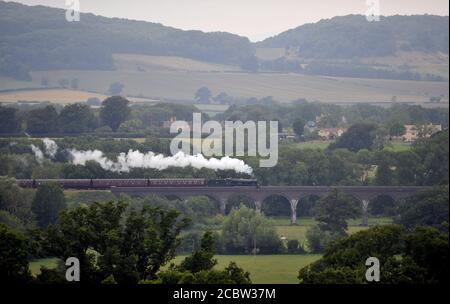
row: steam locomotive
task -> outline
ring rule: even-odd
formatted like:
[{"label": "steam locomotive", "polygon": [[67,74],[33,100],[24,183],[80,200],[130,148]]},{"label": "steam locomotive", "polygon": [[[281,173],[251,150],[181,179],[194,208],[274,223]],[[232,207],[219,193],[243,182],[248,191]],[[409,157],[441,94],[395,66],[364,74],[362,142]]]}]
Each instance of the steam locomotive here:
[{"label": "steam locomotive", "polygon": [[182,178],[174,178],[170,179],[18,179],[17,183],[20,187],[27,188],[36,188],[42,185],[52,183],[58,184],[65,189],[88,189],[107,190],[113,187],[259,187],[257,180],[253,179],[236,179],[232,178],[220,179],[183,178]]}]

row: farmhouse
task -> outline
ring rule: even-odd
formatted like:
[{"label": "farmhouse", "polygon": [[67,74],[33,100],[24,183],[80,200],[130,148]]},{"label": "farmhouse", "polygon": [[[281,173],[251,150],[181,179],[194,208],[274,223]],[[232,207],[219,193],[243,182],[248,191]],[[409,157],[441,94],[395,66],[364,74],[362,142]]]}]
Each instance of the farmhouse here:
[{"label": "farmhouse", "polygon": [[319,137],[320,137],[327,140],[335,139],[342,136],[347,130],[348,129],[343,128],[320,128],[318,132]]},{"label": "farmhouse", "polygon": [[442,131],[442,126],[440,125],[436,125],[430,124],[428,125],[405,125],[405,134],[402,136],[402,140],[406,142],[413,142],[417,140],[419,138],[427,138],[437,132]]}]

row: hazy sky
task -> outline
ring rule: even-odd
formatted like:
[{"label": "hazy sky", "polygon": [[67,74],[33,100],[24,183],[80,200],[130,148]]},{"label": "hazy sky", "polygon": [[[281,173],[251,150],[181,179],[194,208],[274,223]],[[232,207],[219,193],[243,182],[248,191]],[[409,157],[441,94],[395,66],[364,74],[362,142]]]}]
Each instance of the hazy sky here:
[{"label": "hazy sky", "polygon": [[[257,41],[303,24],[313,22],[338,15],[357,14],[365,14],[368,8],[365,0],[79,0],[81,11],[111,17],[119,17],[156,22],[182,29],[196,29],[206,31],[225,31],[249,37],[253,41]],[[397,15],[426,14],[449,15],[449,0],[379,0],[381,15]],[[57,7],[65,7],[66,0],[14,0],[29,5],[40,4]]]}]

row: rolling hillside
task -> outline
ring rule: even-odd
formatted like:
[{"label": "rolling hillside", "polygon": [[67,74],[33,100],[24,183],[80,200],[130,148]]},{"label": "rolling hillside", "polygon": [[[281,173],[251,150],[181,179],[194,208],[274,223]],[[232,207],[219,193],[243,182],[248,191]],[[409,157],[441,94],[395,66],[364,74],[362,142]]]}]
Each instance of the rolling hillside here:
[{"label": "rolling hillside", "polygon": [[[397,16],[384,18],[379,22],[368,23],[363,16],[343,16],[301,26],[252,45],[247,38],[227,33],[206,33],[198,31],[185,31],[154,23],[96,16],[91,14],[81,14],[82,22],[66,22],[64,10],[38,6],[32,7],[10,2],[0,2],[0,92],[0,102],[13,102],[18,100],[74,102],[96,94],[106,96],[111,83],[120,82],[125,86],[122,94],[132,97],[141,97],[145,100],[175,100],[192,101],[198,88],[206,85],[214,95],[224,92],[238,99],[271,97],[285,103],[299,98],[330,103],[355,103],[359,102],[388,103],[393,101],[424,104],[437,97],[442,102],[430,106],[448,106],[449,94],[448,17],[426,16]],[[254,55],[258,57],[258,71],[250,72],[242,71],[242,61]],[[77,87],[70,86],[76,81]]]},{"label": "rolling hillside", "polygon": [[40,6],[27,6],[16,3],[0,1],[0,73],[18,79],[29,80],[29,71],[34,70],[74,69],[85,70],[110,70],[114,68],[112,54],[119,53],[144,54],[162,56],[178,56],[210,62],[232,64],[238,64],[242,58],[254,54],[253,46],[247,38],[223,32],[207,33],[199,31],[184,31],[154,23],[96,16],[92,14],[81,14],[81,22],[66,22],[64,10]]},{"label": "rolling hillside", "polygon": [[279,34],[258,43],[258,47],[283,48],[289,47],[296,48],[301,57],[310,58],[327,58],[331,59],[390,56],[399,51],[416,51],[436,53],[440,52],[449,54],[449,17],[434,16],[428,15],[381,17],[380,22],[368,22],[365,16],[357,15],[349,15],[323,20],[313,24],[306,24]]}]

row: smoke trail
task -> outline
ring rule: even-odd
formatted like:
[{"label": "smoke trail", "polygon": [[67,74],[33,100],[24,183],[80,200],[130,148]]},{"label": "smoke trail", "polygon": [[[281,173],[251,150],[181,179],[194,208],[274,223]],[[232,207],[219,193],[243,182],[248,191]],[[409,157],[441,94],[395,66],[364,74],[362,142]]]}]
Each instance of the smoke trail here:
[{"label": "smoke trail", "polygon": [[44,146],[44,152],[38,147],[32,144],[30,145],[33,152],[37,161],[38,161],[41,165],[45,158],[44,154],[53,159],[55,156],[58,150],[58,146],[57,146],[56,142],[48,138],[44,138],[43,140]]},{"label": "smoke trail", "polygon": [[38,163],[42,164],[42,163],[44,159],[44,155],[41,149],[38,147],[32,144],[31,143],[31,148],[33,152]]},{"label": "smoke trail", "polygon": [[116,162],[112,161],[103,155],[103,152],[98,150],[90,151],[85,151],[71,150],[70,152],[73,157],[72,163],[78,165],[85,165],[87,161],[95,161],[105,170],[116,172],[128,172],[133,168],[148,168],[162,170],[172,167],[179,167],[183,168],[189,166],[199,169],[203,168],[207,168],[215,170],[233,170],[240,173],[252,174],[253,169],[241,160],[228,157],[224,157],[220,159],[214,158],[206,159],[203,155],[199,154],[193,156],[184,154],[183,152],[179,152],[173,156],[167,157],[161,154],[157,154],[150,152],[145,154],[138,151],[131,150],[127,153],[120,153]]},{"label": "smoke trail", "polygon": [[[69,151],[72,157],[71,162],[76,165],[84,165],[89,161],[97,162],[103,169],[114,172],[128,172],[133,168],[146,168],[162,170],[172,167],[178,167],[182,168],[190,166],[197,169],[206,168],[216,170],[233,170],[239,173],[245,173],[251,175],[253,171],[251,167],[247,165],[244,161],[226,156],[220,159],[214,158],[207,159],[201,154],[192,156],[179,152],[173,156],[165,156],[161,154],[157,154],[150,152],[144,154],[139,151],[135,151],[131,150],[126,153],[120,153],[115,162],[107,158],[102,151],[96,150],[81,151],[73,149]],[[38,162],[42,163],[46,155],[53,160],[58,150],[56,142],[48,138],[43,138],[44,147],[44,151],[31,144],[31,148]]]},{"label": "smoke trail", "polygon": [[50,158],[54,158],[57,152],[58,148],[56,142],[48,138],[44,138],[43,141],[45,149],[45,154],[49,156]]}]

